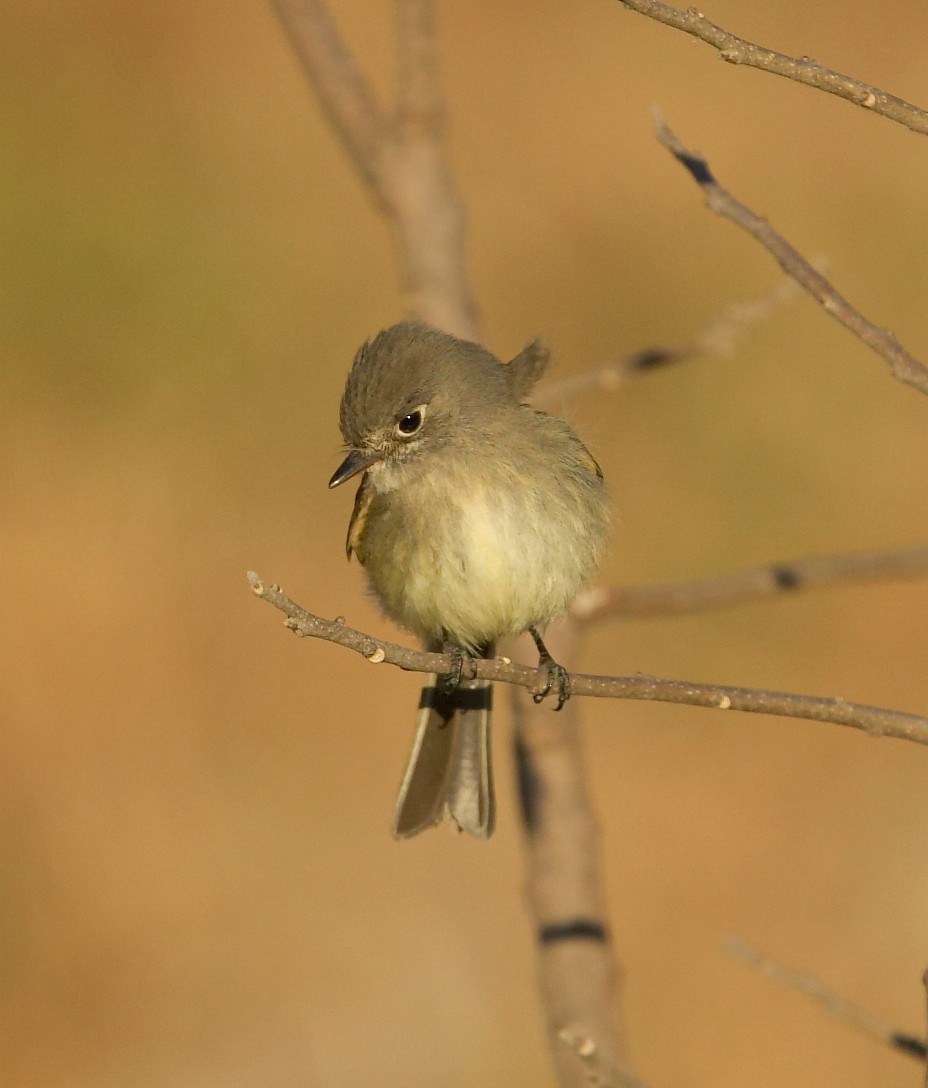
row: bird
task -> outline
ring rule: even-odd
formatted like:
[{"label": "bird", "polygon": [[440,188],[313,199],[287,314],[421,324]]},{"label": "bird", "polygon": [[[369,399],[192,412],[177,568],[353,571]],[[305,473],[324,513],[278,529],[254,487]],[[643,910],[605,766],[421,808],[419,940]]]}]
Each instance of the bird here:
[{"label": "bird", "polygon": [[490,744],[491,683],[464,674],[467,659],[493,657],[498,639],[529,632],[549,677],[536,701],[556,687],[559,710],[570,693],[569,674],[549,655],[540,631],[565,611],[595,571],[607,545],[609,504],[600,467],[567,423],[524,403],[549,363],[549,352],[541,341],[532,341],[507,364],[480,345],[419,322],[404,321],[385,329],[358,348],[340,402],[339,423],[347,454],[328,482],[331,489],[361,475],[347,534],[346,553],[361,562],[370,590],[386,616],[421,639],[429,649],[450,653],[456,665],[449,677],[429,676],[421,695],[414,740],[394,810],[393,834],[407,838],[450,817],[460,829],[482,839],[490,836],[496,823]]}]

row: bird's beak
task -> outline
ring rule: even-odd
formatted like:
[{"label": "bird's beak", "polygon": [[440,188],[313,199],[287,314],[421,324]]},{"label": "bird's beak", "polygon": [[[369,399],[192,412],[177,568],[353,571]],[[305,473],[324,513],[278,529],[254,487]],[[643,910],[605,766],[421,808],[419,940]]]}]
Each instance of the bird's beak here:
[{"label": "bird's beak", "polygon": [[367,451],[351,450],[330,479],[328,485],[330,489],[338,486],[382,459],[384,455],[382,451]]}]

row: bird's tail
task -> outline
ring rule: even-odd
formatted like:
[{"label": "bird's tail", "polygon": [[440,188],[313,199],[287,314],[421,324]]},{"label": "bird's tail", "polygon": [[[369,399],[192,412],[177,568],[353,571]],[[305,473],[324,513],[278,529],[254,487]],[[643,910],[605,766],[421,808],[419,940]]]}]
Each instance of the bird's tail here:
[{"label": "bird's tail", "polygon": [[[465,680],[454,690],[446,690],[436,675],[429,675],[422,692],[414,741],[394,811],[393,832],[397,837],[408,837],[438,823],[448,814],[462,830],[480,838],[487,838],[493,832],[495,809],[491,770],[490,731],[492,685],[486,680]],[[479,657],[492,657],[495,649],[491,645],[480,649]]]}]

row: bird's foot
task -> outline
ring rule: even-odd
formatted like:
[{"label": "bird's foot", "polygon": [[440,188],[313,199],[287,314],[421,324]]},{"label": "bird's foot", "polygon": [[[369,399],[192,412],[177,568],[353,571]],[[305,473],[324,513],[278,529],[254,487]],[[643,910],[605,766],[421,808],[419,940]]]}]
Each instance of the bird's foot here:
[{"label": "bird's foot", "polygon": [[451,670],[442,677],[442,685],[445,691],[450,692],[457,690],[460,686],[463,678],[464,656],[462,652],[455,647],[446,647],[445,651],[452,660],[452,665]]},{"label": "bird's foot", "polygon": [[449,672],[442,677],[441,682],[445,691],[450,692],[458,690],[465,681],[465,667],[468,666],[469,675],[466,679],[471,680],[476,679],[476,662],[474,658],[466,653],[458,646],[452,643],[445,643],[442,651],[452,659],[452,666]]},{"label": "bird's foot", "polygon": [[538,669],[546,668],[546,681],[544,687],[539,691],[533,693],[533,699],[536,704],[541,703],[552,691],[556,689],[558,701],[554,711],[560,711],[571,696],[571,683],[568,671],[561,665],[555,661],[548,651],[539,633],[534,627],[530,627],[529,631],[534,641],[539,654]]}]

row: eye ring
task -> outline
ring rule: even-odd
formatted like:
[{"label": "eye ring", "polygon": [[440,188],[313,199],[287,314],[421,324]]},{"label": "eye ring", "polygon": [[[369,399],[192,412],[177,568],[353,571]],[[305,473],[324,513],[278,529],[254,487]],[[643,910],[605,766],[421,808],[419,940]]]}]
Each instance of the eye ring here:
[{"label": "eye ring", "polygon": [[395,432],[400,439],[406,440],[412,438],[420,431],[425,419],[427,406],[423,403],[398,419],[395,428]]}]

